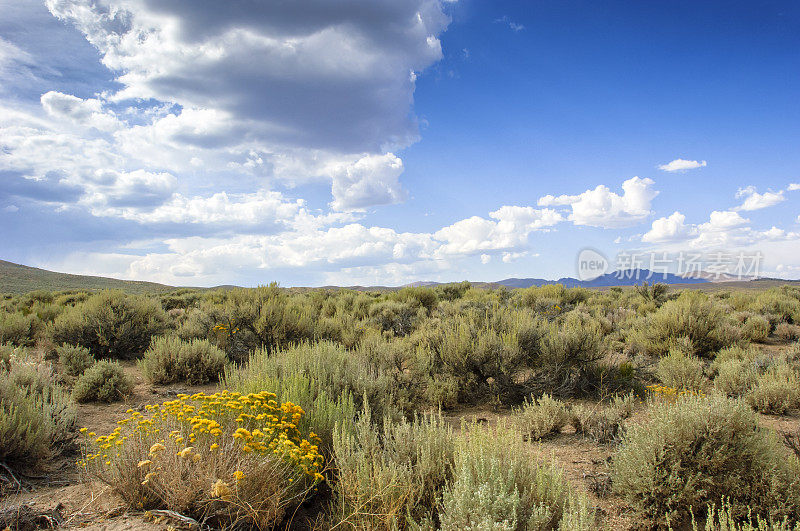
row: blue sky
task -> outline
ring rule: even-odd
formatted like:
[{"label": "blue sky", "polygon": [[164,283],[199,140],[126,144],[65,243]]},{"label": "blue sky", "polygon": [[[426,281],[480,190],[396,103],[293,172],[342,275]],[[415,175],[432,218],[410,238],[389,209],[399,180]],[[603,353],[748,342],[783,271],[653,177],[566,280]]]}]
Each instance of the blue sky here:
[{"label": "blue sky", "polygon": [[177,0],[52,0],[23,3],[0,0],[0,180],[0,225],[6,234],[0,258],[56,270],[189,285],[256,284],[277,280],[283,285],[401,284],[412,281],[576,276],[576,256],[583,247],[597,248],[613,262],[617,253],[762,253],[761,274],[800,279],[800,6],[793,2],[498,2],[418,0],[309,0],[290,5],[238,0],[236,9],[220,2]]}]

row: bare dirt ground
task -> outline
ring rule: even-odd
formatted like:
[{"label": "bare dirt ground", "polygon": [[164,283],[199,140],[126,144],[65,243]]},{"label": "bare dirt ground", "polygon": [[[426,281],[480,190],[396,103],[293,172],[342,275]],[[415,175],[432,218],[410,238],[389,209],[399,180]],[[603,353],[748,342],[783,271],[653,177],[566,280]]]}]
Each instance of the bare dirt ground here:
[{"label": "bare dirt ground", "polygon": [[[180,529],[179,522],[163,518],[159,519],[138,511],[126,509],[121,500],[104,485],[87,482],[78,473],[74,463],[77,456],[73,456],[56,466],[49,477],[30,480],[24,490],[0,499],[0,513],[5,509],[22,504],[30,504],[35,510],[45,512],[58,508],[61,519],[61,527],[113,531]],[[546,461],[555,461],[564,471],[565,478],[576,490],[586,493],[607,528],[614,530],[629,530],[641,528],[642,523],[621,498],[611,492],[608,471],[609,460],[613,452],[612,445],[598,444],[578,434],[570,426],[553,437],[530,443],[531,458]],[[145,405],[165,401],[182,392],[214,392],[216,384],[201,386],[174,385],[168,386],[154,386],[146,382],[134,363],[127,363],[124,370],[136,381],[133,393],[126,401],[112,404],[78,404],[78,424],[100,434],[110,433],[117,426],[116,422],[125,417],[128,409],[143,409]],[[462,420],[476,419],[480,422],[495,425],[512,414],[509,410],[494,411],[489,405],[447,412],[446,417],[456,430],[460,430]],[[800,426],[800,412],[794,410],[790,416],[761,415],[761,424],[779,433],[796,433]],[[782,347],[778,344],[762,345],[765,350],[773,352]]]}]

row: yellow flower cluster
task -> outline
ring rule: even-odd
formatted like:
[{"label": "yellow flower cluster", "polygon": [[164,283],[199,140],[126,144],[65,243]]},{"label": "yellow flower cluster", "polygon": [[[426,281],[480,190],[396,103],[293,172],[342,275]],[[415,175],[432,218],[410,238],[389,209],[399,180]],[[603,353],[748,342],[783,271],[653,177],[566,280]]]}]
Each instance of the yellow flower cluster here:
[{"label": "yellow flower cluster", "polygon": [[680,389],[663,385],[649,385],[647,388],[652,398],[665,400],[673,402],[680,398],[690,396],[705,397],[706,395],[701,391],[697,391],[684,388]]},{"label": "yellow flower cluster", "polygon": [[113,454],[119,455],[128,436],[155,441],[150,448],[149,459],[140,461],[139,467],[146,466],[170,445],[181,459],[202,460],[202,454],[216,454],[227,437],[231,437],[235,446],[244,454],[275,455],[316,481],[322,480],[323,459],[318,449],[319,439],[312,431],[307,439],[302,436],[298,426],[305,413],[301,407],[290,402],[279,404],[275,394],[267,392],[243,394],[225,390],[212,394],[198,393],[191,395],[181,394],[174,400],[145,407],[148,415],[132,410],[127,411],[129,416],[118,422],[119,426],[109,435],[90,440],[88,446],[92,448],[79,463],[86,466],[88,462],[102,458],[105,465],[110,466]]}]

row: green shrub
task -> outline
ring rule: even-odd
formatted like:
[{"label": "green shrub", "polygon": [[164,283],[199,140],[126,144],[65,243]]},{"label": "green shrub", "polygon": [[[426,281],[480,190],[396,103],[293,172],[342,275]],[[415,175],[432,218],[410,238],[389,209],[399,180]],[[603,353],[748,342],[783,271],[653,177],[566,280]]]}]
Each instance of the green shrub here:
[{"label": "green shrub", "polygon": [[7,342],[21,346],[28,346],[33,344],[36,333],[37,322],[35,315],[25,315],[19,312],[6,312],[0,311],[0,345]]},{"label": "green shrub", "polygon": [[60,365],[66,374],[73,376],[80,376],[86,369],[92,365],[94,361],[88,348],[66,344],[56,347],[56,351]]},{"label": "green shrub", "polygon": [[13,356],[0,366],[0,461],[15,470],[35,469],[51,458],[55,457],[69,449],[75,434],[75,410],[69,395],[57,384],[48,363]]},{"label": "green shrub", "polygon": [[144,375],[150,382],[158,384],[166,384],[178,382],[186,382],[190,384],[201,384],[213,381],[217,381],[224,370],[226,359],[225,353],[207,340],[195,339],[185,341],[177,337],[159,337],[153,339],[149,348],[138,363]]},{"label": "green shrub", "polygon": [[716,376],[714,379],[714,388],[726,396],[733,397],[738,397],[743,396],[755,385],[758,378],[758,374],[752,361],[744,359],[725,359],[716,363]]},{"label": "green shrub", "polygon": [[442,530],[498,530],[553,529],[590,530],[597,529],[597,523],[586,499],[570,490],[560,470],[553,465],[542,465],[532,458],[514,430],[509,430],[502,426],[494,429],[473,424],[469,426],[463,426],[461,435],[456,438],[455,462],[453,470],[454,480],[444,489],[439,516]]},{"label": "green shrub", "polygon": [[230,359],[236,361],[244,361],[249,351],[256,349],[263,349],[270,352],[289,347],[294,344],[314,339],[317,315],[304,296],[297,295],[291,296],[286,290],[282,290],[275,282],[267,286],[248,289],[238,288],[222,293],[223,300],[212,308],[202,307],[215,321],[214,335],[215,343],[224,350]]},{"label": "green shrub", "polygon": [[21,354],[26,349],[23,347],[16,347],[9,343],[0,344],[0,370],[5,369],[7,370],[10,366],[10,363],[13,356]]},{"label": "green shrub", "polygon": [[416,522],[430,519],[443,490],[452,473],[453,453],[453,432],[441,416],[436,414],[417,417],[411,422],[384,418],[382,430],[371,422],[371,415],[368,406],[354,426],[352,422],[339,423],[334,434],[334,451],[338,475],[334,487],[333,515],[336,520],[356,529],[389,529],[405,528],[407,521]]},{"label": "green shrub", "polygon": [[771,314],[776,315],[779,320],[790,323],[800,323],[800,300],[790,292],[775,288],[772,288],[756,295],[755,299],[749,303],[750,308],[754,311],[761,314]]},{"label": "green shrub", "polygon": [[595,379],[599,373],[596,369],[598,363],[606,354],[607,346],[603,339],[601,327],[597,320],[588,316],[570,313],[561,324],[552,324],[547,327],[540,342],[538,356],[535,360],[536,375],[542,389],[557,395],[588,394],[598,392],[601,383]]},{"label": "green shrub", "polygon": [[540,439],[548,435],[560,432],[563,427],[569,423],[570,417],[566,405],[559,400],[553,398],[546,394],[538,399],[526,400],[522,407],[516,410],[513,419],[514,426],[528,438],[535,440]]},{"label": "green shrub", "polygon": [[729,332],[727,317],[720,305],[714,303],[703,292],[685,291],[676,299],[665,302],[658,310],[637,322],[633,322],[628,332],[628,341],[633,349],[652,356],[662,356],[681,343],[689,348],[689,353],[702,357],[734,343],[735,339]]},{"label": "green shrub", "polygon": [[655,402],[645,423],[629,425],[620,448],[612,460],[612,477],[614,488],[635,508],[655,522],[667,523],[675,527],[689,524],[692,512],[698,516],[704,516],[707,505],[728,496],[735,519],[747,516],[748,507],[754,508],[760,516],[781,519],[785,516],[795,519],[800,517],[800,462],[795,458],[790,458],[773,432],[760,428],[755,414],[743,403],[717,395],[709,398],[697,397],[683,397],[674,402]]},{"label": "green shrub", "polygon": [[126,396],[130,394],[133,388],[133,384],[127,376],[119,363],[103,360],[97,362],[85,371],[78,379],[73,390],[73,397],[78,403],[91,402],[111,402],[121,400]]},{"label": "green shrub", "polygon": [[421,317],[418,307],[406,302],[390,301],[384,301],[372,306],[369,311],[369,316],[379,329],[385,332],[389,332],[396,336],[404,336],[412,332],[417,322]]},{"label": "green shrub", "polygon": [[764,374],[760,375],[746,396],[748,403],[756,410],[761,413],[772,414],[785,414],[790,410],[800,406],[800,379],[796,371],[785,364],[768,369]]},{"label": "green shrub", "polygon": [[658,362],[656,369],[656,375],[661,382],[665,385],[679,390],[686,389],[694,391],[701,390],[706,380],[705,379],[702,365],[700,359],[695,356],[685,354],[683,351],[676,348],[671,350],[668,355],[661,358]]},{"label": "green shrub", "polygon": [[167,316],[157,301],[144,297],[127,295],[114,291],[107,291],[94,295],[86,301],[67,309],[57,317],[49,328],[50,339],[56,344],[70,343],[88,348],[95,358],[130,359],[140,357],[148,346],[152,336],[160,334],[164,331],[167,323]]},{"label": "green shrub", "polygon": [[513,332],[506,333],[488,325],[486,313],[473,309],[444,319],[432,321],[418,330],[407,342],[408,347],[415,355],[411,363],[416,371],[416,377],[424,381],[428,387],[426,394],[431,402],[446,405],[454,400],[450,392],[455,391],[457,395],[456,402],[471,403],[487,397],[496,402],[514,401],[521,393],[519,384],[512,378],[522,369],[530,365],[532,355],[521,348],[518,336]]},{"label": "green shrub", "polygon": [[743,338],[755,342],[764,342],[769,336],[771,328],[770,322],[765,317],[758,315],[753,315],[755,316],[748,317],[741,328]]}]

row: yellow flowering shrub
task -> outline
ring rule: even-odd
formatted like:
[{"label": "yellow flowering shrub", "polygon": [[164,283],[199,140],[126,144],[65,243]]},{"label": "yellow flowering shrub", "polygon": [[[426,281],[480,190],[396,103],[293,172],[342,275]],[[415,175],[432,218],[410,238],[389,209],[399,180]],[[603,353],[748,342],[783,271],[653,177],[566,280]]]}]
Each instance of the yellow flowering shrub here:
[{"label": "yellow flowering shrub", "polygon": [[225,390],[212,394],[178,395],[176,400],[146,406],[144,412],[128,410],[128,416],[118,422],[118,427],[110,434],[97,437],[90,433],[86,435],[84,456],[79,462],[89,474],[112,486],[132,506],[142,508],[167,508],[222,527],[235,524],[269,528],[280,523],[287,512],[301,503],[322,479],[323,459],[318,449],[319,440],[313,432],[304,436],[298,426],[305,413],[301,407],[290,402],[279,404],[275,394],[267,392],[242,394]]},{"label": "yellow flowering shrub", "polygon": [[701,391],[683,388],[683,389],[662,385],[647,385],[648,396],[651,400],[673,402],[683,397],[705,397],[706,395]]}]

